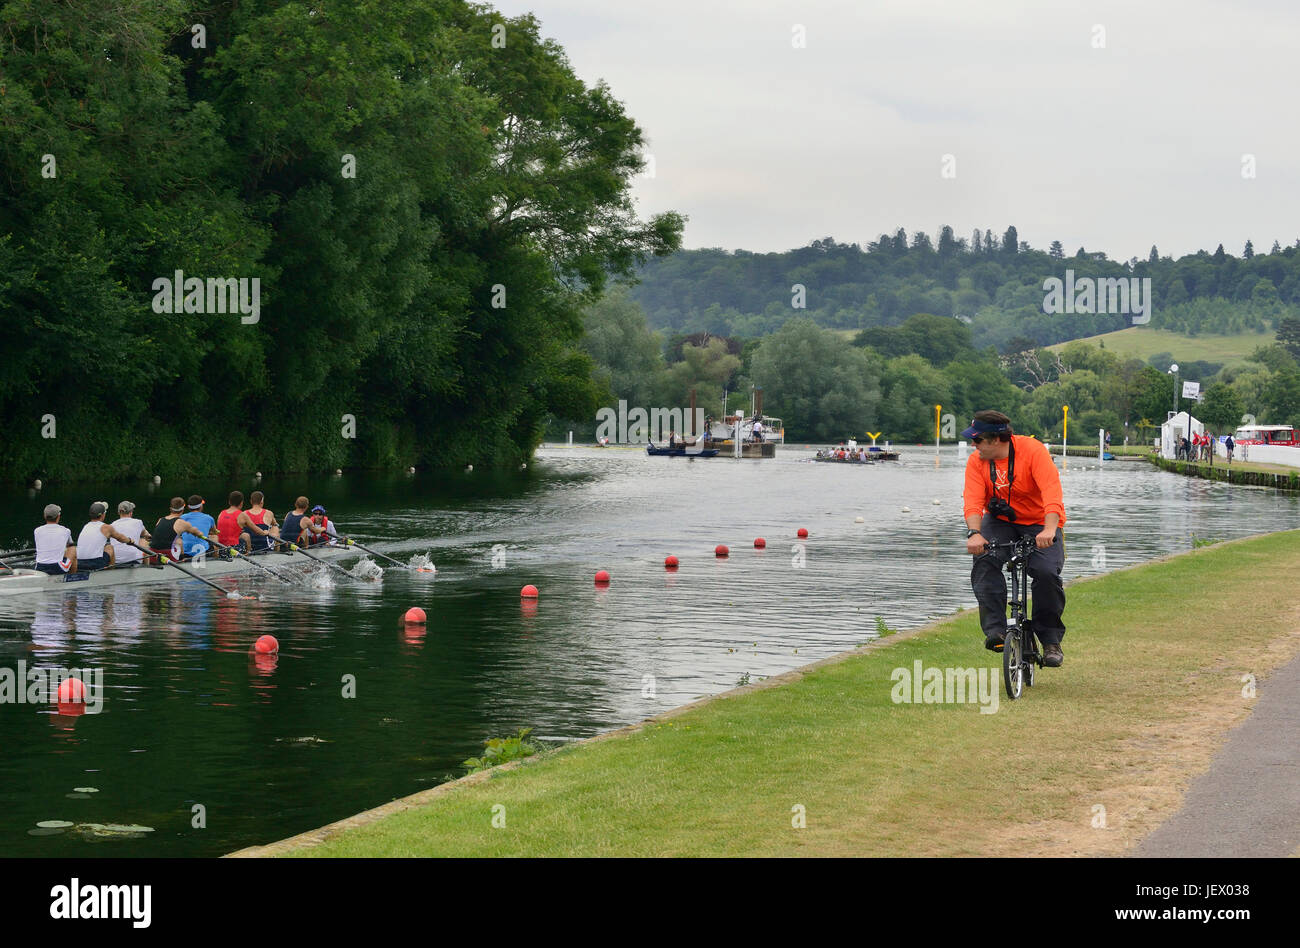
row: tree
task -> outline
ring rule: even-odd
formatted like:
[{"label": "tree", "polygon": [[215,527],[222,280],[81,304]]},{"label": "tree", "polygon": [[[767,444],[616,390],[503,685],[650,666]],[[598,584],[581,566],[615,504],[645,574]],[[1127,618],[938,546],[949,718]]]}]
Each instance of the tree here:
[{"label": "tree", "polygon": [[1255,254],[1251,240],[1247,239],[1243,252],[1243,256],[1245,259],[1249,259],[1253,258]]},{"label": "tree", "polygon": [[1058,240],[1053,240],[1049,247],[1049,257],[1056,259],[1064,259],[1064,252],[1062,243]]},{"label": "tree", "polygon": [[1017,231],[1014,226],[1009,226],[1004,235],[1002,241],[1002,253],[1009,255],[1015,255],[1019,248],[1019,243]]},{"label": "tree", "polygon": [[980,229],[975,228],[971,240],[971,250],[972,254],[977,254],[981,253],[983,249],[982,236]]},{"label": "tree", "polygon": [[876,417],[881,398],[879,383],[881,368],[879,358],[867,350],[856,348],[838,334],[820,328],[807,318],[796,318],[789,321],[777,332],[766,338],[753,356],[752,369],[754,382],[763,386],[766,410],[779,414],[793,437],[832,442],[862,434]]},{"label": "tree", "polygon": [[1300,362],[1300,319],[1293,317],[1282,317],[1278,322],[1276,334],[1278,343],[1296,360]]},{"label": "tree", "polygon": [[1148,263],[1153,266],[1157,265],[1159,262],[1159,257],[1156,245],[1152,245],[1148,258]]},{"label": "tree", "polygon": [[957,252],[958,246],[952,227],[944,224],[938,237],[937,248],[938,255],[942,258],[948,258],[952,256]]},{"label": "tree", "polygon": [[1238,426],[1244,410],[1240,396],[1228,385],[1222,382],[1209,385],[1204,394],[1204,399],[1197,413],[1214,434],[1230,433]]}]

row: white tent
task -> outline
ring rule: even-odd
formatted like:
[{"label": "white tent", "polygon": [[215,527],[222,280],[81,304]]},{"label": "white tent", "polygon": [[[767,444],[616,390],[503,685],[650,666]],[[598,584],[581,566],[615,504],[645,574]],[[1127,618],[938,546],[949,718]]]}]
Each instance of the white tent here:
[{"label": "white tent", "polygon": [[1202,434],[1206,431],[1204,424],[1193,416],[1187,410],[1176,413],[1170,412],[1166,422],[1161,425],[1160,453],[1163,458],[1170,459],[1176,459],[1177,443],[1181,438],[1186,437],[1190,440],[1194,434]]}]

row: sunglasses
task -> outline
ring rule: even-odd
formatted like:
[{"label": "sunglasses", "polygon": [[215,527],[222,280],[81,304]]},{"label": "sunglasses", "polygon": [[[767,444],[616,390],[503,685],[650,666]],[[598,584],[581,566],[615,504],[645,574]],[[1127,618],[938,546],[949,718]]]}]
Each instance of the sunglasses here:
[{"label": "sunglasses", "polygon": [[992,440],[981,436],[975,436],[970,439],[973,445],[977,445],[981,444],[984,440]]}]

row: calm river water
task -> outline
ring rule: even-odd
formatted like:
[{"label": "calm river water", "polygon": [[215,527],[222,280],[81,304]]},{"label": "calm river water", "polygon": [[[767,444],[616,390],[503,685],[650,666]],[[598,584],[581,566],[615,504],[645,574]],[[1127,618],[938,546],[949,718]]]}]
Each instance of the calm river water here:
[{"label": "calm river water", "polygon": [[[950,450],[912,447],[899,464],[856,467],[807,463],[810,452],[786,445],[774,461],[653,459],[627,448],[543,448],[527,473],[503,480],[472,473],[438,478],[346,476],[313,481],[267,478],[259,485],[281,520],[288,500],[305,491],[354,536],[401,560],[428,553],[437,576],[388,569],[379,582],[320,575],[291,586],[243,580],[266,600],[231,600],[194,581],[111,592],[74,592],[0,599],[0,667],[101,667],[106,695],[101,713],[69,717],[44,704],[0,703],[0,853],[7,855],[215,855],[306,830],[457,776],[484,740],[528,727],[547,740],[578,740],[728,688],[857,646],[875,636],[875,618],[904,629],[972,604],[960,511],[962,461]],[[1222,539],[1300,526],[1300,499],[1272,491],[1235,488],[1153,471],[1143,461],[1098,463],[1075,458],[1063,472],[1068,516],[1067,579],[1191,548],[1191,534]],[[148,524],[164,512],[170,494],[206,490],[214,514],[232,484],[80,486],[0,497],[0,537],[6,548],[27,547],[44,503],[59,502],[75,534],[91,500],[135,500]],[[264,632],[279,637],[279,660],[254,661],[249,647]],[[102,836],[84,824],[147,826],[152,832]],[[413,604],[428,611],[427,627],[405,629],[399,618]],[[518,598],[525,582],[541,589],[534,608]],[[592,585],[598,568],[613,574],[608,589]],[[38,821],[73,824],[33,836]],[[681,559],[676,574],[661,565],[669,553]],[[729,559],[714,558],[719,542],[731,546]],[[355,679],[355,697],[343,696],[348,675]],[[796,547],[799,526],[811,535]]]}]

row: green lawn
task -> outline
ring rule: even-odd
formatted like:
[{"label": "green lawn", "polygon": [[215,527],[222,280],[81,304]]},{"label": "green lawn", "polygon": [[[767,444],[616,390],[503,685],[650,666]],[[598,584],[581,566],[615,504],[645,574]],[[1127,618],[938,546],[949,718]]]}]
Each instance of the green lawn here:
[{"label": "green lawn", "polygon": [[[1161,561],[1070,585],[1064,668],[1040,670],[1039,684],[1014,703],[999,692],[996,713],[981,713],[978,704],[895,703],[895,669],[996,667],[970,612],[756,686],[655,719],[643,725],[436,789],[336,826],[247,854],[328,856],[679,856],[1116,854],[1126,851],[1176,809],[1190,780],[1205,768],[1228,728],[1249,712],[1241,676],[1264,676],[1300,649],[1295,630],[1300,611],[1276,584],[1300,568],[1300,530],[1211,546]],[[1233,590],[1232,595],[1202,596],[1194,610],[1177,608],[1191,590]],[[1068,555],[1089,557],[1097,551],[1081,548]]]},{"label": "green lawn", "polygon": [[[1244,363],[1256,348],[1273,342],[1276,338],[1273,332],[1217,336],[1209,335],[1190,336],[1180,333],[1138,326],[1132,326],[1125,329],[1072,341],[1098,345],[1103,342],[1106,350],[1121,356],[1133,356],[1145,362],[1149,356],[1162,352],[1171,352],[1175,360],[1222,362],[1225,366]],[[1047,348],[1057,351],[1070,343],[1058,343]]]}]

